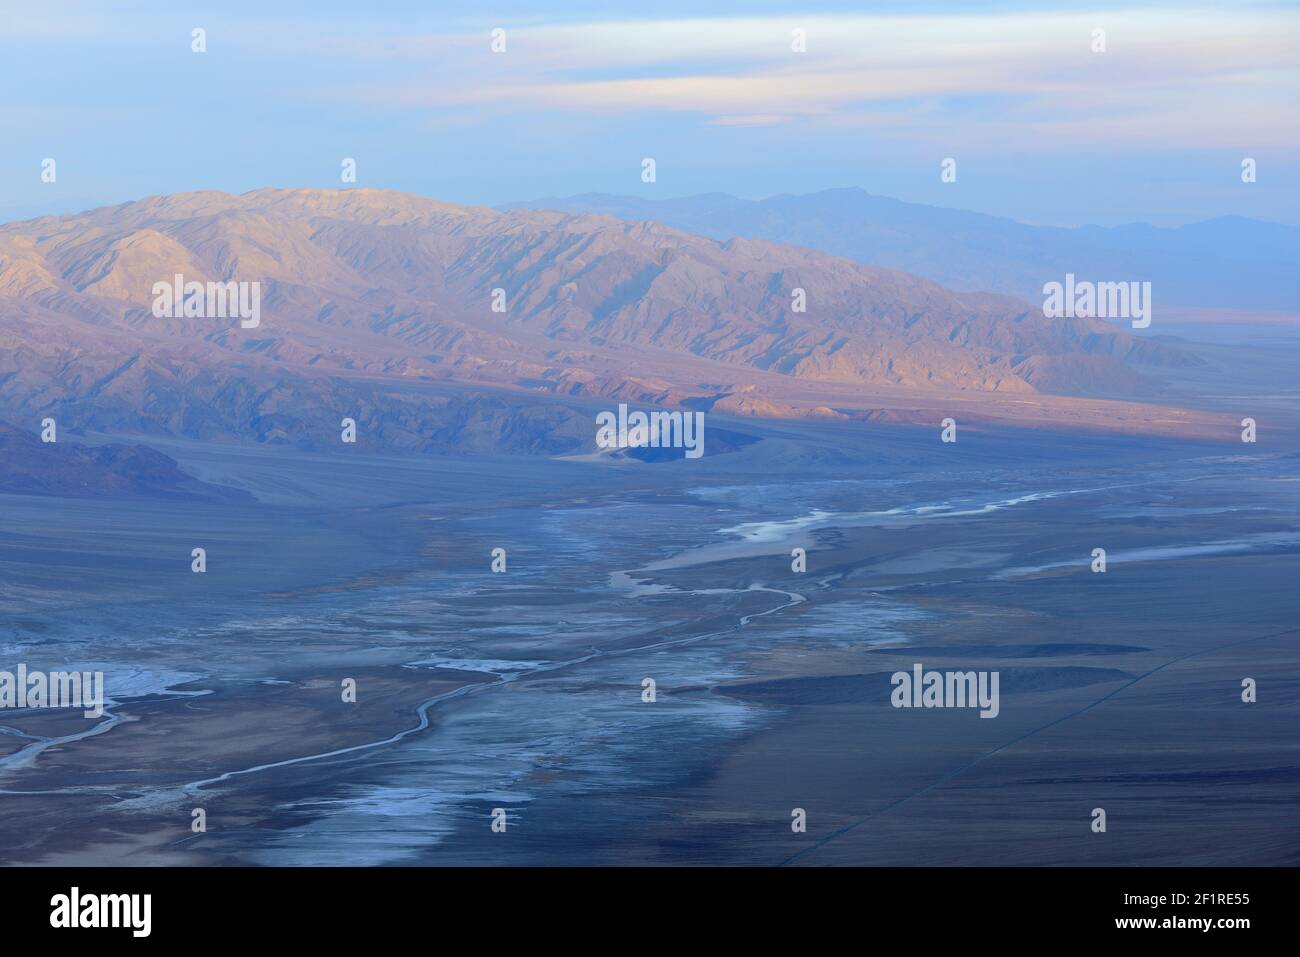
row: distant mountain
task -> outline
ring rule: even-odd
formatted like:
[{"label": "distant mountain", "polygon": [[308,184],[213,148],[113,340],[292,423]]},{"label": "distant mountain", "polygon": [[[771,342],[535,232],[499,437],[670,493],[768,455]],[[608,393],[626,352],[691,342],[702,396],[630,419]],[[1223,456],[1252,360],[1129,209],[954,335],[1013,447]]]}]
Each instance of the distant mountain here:
[{"label": "distant mountain", "polygon": [[[590,414],[543,398],[679,404],[739,415],[868,415],[887,420],[934,394],[989,396],[975,407],[994,411],[997,396],[1015,397],[1007,417],[1031,415],[1028,397],[1052,394],[1125,398],[1153,394],[1161,372],[1197,362],[1175,346],[1132,336],[1122,327],[1092,320],[1044,318],[1038,306],[989,293],[955,293],[929,280],[804,249],[744,239],[719,242],[655,224],[557,212],[470,208],[385,190],[263,190],[237,196],[212,191],[155,197],[73,216],[49,217],[0,227],[0,411],[17,418],[55,412],[74,429],[338,446],[341,417],[355,417],[365,441],[401,448],[570,452],[592,445]],[[155,316],[155,284],[170,287],[177,273],[187,282],[258,282],[257,325],[230,318]],[[802,289],[807,311],[791,308]]]},{"label": "distant mountain", "polygon": [[512,209],[551,209],[660,223],[718,240],[741,237],[809,247],[861,262],[907,271],[960,291],[987,290],[1042,303],[1042,286],[1069,273],[1091,281],[1152,281],[1155,305],[1294,311],[1300,300],[1300,228],[1238,217],[1224,217],[1175,228],[1160,228],[1143,224],[1108,227],[1059,228],[1027,225],[1008,219],[959,210],[907,203],[851,188],[749,201],[718,192],[679,199],[653,200],[596,193],[513,204]]},{"label": "distant mountain", "polygon": [[225,501],[253,501],[252,496],[240,490],[201,482],[184,472],[173,459],[148,447],[120,445],[87,446],[61,438],[57,442],[45,443],[34,433],[0,421],[0,492],[79,497],[133,497]]}]

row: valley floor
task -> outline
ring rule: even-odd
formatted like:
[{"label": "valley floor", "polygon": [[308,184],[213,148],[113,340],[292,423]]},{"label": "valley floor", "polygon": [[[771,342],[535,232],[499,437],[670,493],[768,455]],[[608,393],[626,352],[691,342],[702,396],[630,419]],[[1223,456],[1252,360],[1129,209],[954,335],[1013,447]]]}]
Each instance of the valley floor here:
[{"label": "valley floor", "polygon": [[[775,425],[756,427],[765,440],[731,454],[644,466],[525,460],[317,457],[289,451],[176,445],[165,449],[201,479],[245,487],[258,504],[107,502],[16,496],[0,498],[0,668],[103,670],[110,705],[98,721],[67,711],[9,711],[0,715],[0,853],[6,863],[237,864],[1296,864],[1300,855],[1293,800],[1300,773],[1300,619],[1294,585],[1300,572],[1300,457],[1296,449],[967,430],[955,446],[941,445],[935,429]],[[1001,710],[892,708],[890,675],[918,662],[927,669],[999,672]],[[207,548],[208,572],[190,572],[192,547]],[[1259,701],[1242,703],[1242,679],[1255,679]],[[807,571],[792,571],[792,548],[806,549]],[[1106,809],[1107,832],[1092,832],[1093,809]],[[1090,569],[1096,547],[1108,552],[1105,574]],[[506,571],[491,571],[493,548],[506,549]],[[806,811],[807,833],[791,831],[793,810]],[[496,808],[506,811],[506,832],[491,829]],[[205,812],[206,832],[191,830],[195,808]],[[343,701],[344,680],[355,680],[356,703]]]}]

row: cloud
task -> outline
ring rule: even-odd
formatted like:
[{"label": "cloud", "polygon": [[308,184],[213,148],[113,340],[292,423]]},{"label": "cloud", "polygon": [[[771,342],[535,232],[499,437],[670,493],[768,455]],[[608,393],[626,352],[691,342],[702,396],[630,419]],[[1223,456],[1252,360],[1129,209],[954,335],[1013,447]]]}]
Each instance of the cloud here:
[{"label": "cloud", "polygon": [[[1169,145],[1211,146],[1223,132],[1245,143],[1295,144],[1294,102],[1300,87],[1294,50],[1300,45],[1300,17],[1265,7],[1223,14],[1202,10],[1165,10],[1084,14],[669,19],[507,27],[507,53],[491,54],[487,31],[407,38],[386,50],[403,72],[416,62],[428,68],[336,94],[404,110],[429,107],[563,112],[674,113],[697,115],[714,126],[760,126],[799,119],[843,125],[880,123],[882,106],[906,107],[921,99],[937,105],[911,123],[889,116],[891,127],[943,124],[967,139],[1008,127],[1003,114],[963,109],[962,103],[998,97],[1018,121],[1010,133],[1025,144],[1049,134],[1061,144],[1104,139],[1167,140]],[[1105,30],[1106,53],[1092,52],[1093,30]],[[792,30],[805,32],[807,52],[792,51]],[[373,41],[358,41],[358,49],[374,51]]]},{"label": "cloud", "polygon": [[734,116],[722,116],[714,118],[711,123],[718,126],[759,127],[777,125],[791,121],[792,117],[781,114],[745,114]]}]

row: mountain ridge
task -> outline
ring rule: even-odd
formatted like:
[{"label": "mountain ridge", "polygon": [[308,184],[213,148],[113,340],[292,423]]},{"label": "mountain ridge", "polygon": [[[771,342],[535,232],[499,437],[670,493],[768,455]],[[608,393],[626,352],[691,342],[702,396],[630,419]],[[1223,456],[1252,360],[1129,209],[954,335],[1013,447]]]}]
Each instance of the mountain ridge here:
[{"label": "mountain ridge", "polygon": [[[95,429],[228,438],[251,428],[260,441],[288,440],[304,424],[291,409],[318,409],[314,434],[327,435],[324,418],[371,403],[370,421],[400,445],[428,426],[404,388],[410,382],[510,390],[541,396],[629,400],[671,405],[699,399],[741,414],[796,416],[867,388],[874,393],[931,391],[1027,397],[1057,393],[1115,400],[1159,393],[1151,374],[1198,361],[1171,345],[1140,338],[1095,319],[1048,320],[1030,304],[997,294],[953,292],[929,280],[799,247],[741,238],[720,242],[662,225],[564,212],[469,207],[385,190],[261,189],[238,195],[207,191],[153,197],[79,214],[0,226],[0,408],[28,413],[70,409]],[[255,329],[212,318],[155,318],[149,304],[154,283],[170,283],[177,272],[190,282],[259,282],[262,317]],[[806,293],[807,312],[791,308],[797,289]],[[835,400],[792,398],[821,389]],[[519,437],[527,450],[552,446]]]},{"label": "mountain ridge", "polygon": [[504,204],[503,209],[554,209],[606,214],[623,219],[650,219],[717,239],[737,235],[815,248],[859,262],[912,272],[959,291],[989,290],[1040,302],[1042,285],[1071,273],[1096,281],[1151,280],[1159,305],[1187,307],[1232,307],[1263,311],[1294,310],[1300,294],[1293,263],[1300,260],[1300,227],[1237,216],[1222,216],[1165,228],[1140,222],[1114,226],[1040,226],[979,212],[908,202],[870,193],[858,187],[840,187],[807,194],[781,194],[760,200],[747,200],[716,192],[663,200],[603,193],[589,193]]}]

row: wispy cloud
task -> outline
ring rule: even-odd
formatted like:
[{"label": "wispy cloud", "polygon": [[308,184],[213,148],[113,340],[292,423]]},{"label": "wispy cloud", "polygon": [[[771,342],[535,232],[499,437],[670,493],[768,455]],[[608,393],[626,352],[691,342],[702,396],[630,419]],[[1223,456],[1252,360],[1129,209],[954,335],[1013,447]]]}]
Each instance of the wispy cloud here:
[{"label": "wispy cloud", "polygon": [[[693,113],[719,125],[761,125],[832,116],[835,124],[878,122],[877,105],[925,99],[948,104],[917,119],[960,126],[970,135],[981,128],[1005,132],[1004,114],[961,111],[960,101],[997,95],[1017,114],[1014,134],[1023,146],[1046,134],[1065,141],[1112,136],[1184,146],[1207,146],[1226,130],[1257,144],[1295,144],[1294,99],[1300,87],[1295,51],[1300,44],[1300,18],[1267,9],[1222,13],[1186,10],[1027,15],[762,18],[600,22],[507,29],[507,53],[489,53],[487,33],[414,36],[387,50],[392,58],[423,61],[429,67],[396,81],[356,85],[335,94],[396,108],[495,106],[523,110]],[[1105,30],[1105,53],[1092,52],[1093,30]],[[793,30],[804,30],[807,52],[792,51]],[[359,42],[356,51],[373,50],[373,44]]]}]

